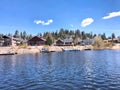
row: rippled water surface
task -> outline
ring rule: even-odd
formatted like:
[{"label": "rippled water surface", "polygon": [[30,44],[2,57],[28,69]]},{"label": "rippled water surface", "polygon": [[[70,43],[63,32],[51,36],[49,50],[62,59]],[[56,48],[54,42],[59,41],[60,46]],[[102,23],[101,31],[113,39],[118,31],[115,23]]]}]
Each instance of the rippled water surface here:
[{"label": "rippled water surface", "polygon": [[31,54],[23,55],[4,56],[0,56],[0,90],[120,90],[120,51],[110,50],[102,50],[100,51],[88,51],[66,52],[62,52],[56,53],[58,52],[50,53]]}]

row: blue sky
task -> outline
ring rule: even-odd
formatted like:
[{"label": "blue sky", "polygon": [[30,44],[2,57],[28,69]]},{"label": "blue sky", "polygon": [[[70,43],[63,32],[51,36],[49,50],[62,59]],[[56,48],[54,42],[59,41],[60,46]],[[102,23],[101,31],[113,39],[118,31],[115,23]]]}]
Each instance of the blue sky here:
[{"label": "blue sky", "polygon": [[105,32],[107,35],[111,35],[112,32],[116,34],[116,35],[120,35],[120,0],[0,0],[0,33],[5,33],[3,34],[10,33],[14,33],[15,30],[24,31],[24,30],[28,32],[30,34],[31,32],[34,36],[35,35],[39,32],[43,33],[44,32],[49,31],[49,32],[58,30],[61,28],[69,29],[71,30],[80,29],[81,31],[97,33],[97,34],[101,33],[101,34]]}]

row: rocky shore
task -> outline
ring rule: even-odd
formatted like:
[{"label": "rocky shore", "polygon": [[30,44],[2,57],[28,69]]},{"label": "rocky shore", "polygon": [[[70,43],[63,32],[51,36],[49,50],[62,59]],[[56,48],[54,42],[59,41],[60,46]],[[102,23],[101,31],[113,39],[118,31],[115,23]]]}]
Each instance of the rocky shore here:
[{"label": "rocky shore", "polygon": [[111,48],[115,50],[120,50],[120,44],[116,44]]},{"label": "rocky shore", "polygon": [[15,46],[17,47],[0,47],[0,54],[11,53],[23,54],[34,53],[38,53],[42,52],[42,48],[46,48],[49,52],[61,52],[64,50],[62,49],[75,50],[83,50],[86,48],[83,46],[33,46],[21,47]]},{"label": "rocky shore", "polygon": [[[81,50],[79,51],[84,50],[91,49],[92,51],[93,47],[90,45],[86,46],[31,46],[21,47],[23,46],[19,47],[21,46],[11,47],[0,47],[0,54],[11,53],[24,54],[37,53],[41,53],[42,52],[42,48],[46,48],[49,52],[62,52],[64,50]],[[110,49],[119,50],[120,50],[120,44],[117,44]]]}]

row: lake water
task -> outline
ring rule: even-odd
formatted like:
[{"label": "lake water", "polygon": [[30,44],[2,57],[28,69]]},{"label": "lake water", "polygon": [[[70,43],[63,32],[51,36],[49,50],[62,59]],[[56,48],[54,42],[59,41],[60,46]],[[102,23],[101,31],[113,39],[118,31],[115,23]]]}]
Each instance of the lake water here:
[{"label": "lake water", "polygon": [[0,90],[120,90],[120,51],[114,50],[101,50],[99,51],[80,51],[72,52],[74,51],[66,52],[58,52],[48,53],[32,54],[22,55],[4,56],[0,56]]}]

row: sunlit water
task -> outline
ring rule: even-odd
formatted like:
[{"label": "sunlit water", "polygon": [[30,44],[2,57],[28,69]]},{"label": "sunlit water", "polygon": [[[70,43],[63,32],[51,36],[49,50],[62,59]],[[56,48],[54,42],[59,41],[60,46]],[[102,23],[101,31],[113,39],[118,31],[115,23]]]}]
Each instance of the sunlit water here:
[{"label": "sunlit water", "polygon": [[62,52],[45,53],[35,54],[20,55],[6,56],[0,56],[0,90],[120,90],[120,51],[110,50],[103,50],[99,51],[90,51]]}]

